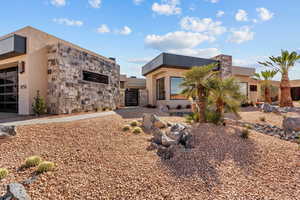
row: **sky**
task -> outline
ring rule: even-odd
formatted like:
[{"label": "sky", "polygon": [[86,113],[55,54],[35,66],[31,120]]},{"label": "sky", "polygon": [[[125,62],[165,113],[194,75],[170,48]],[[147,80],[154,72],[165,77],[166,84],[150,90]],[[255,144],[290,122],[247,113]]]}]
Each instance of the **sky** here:
[{"label": "sky", "polygon": [[[0,36],[27,26],[31,26],[68,41],[107,57],[115,57],[121,68],[121,72],[130,76],[141,77],[141,67],[162,52],[166,52],[208,58],[221,54],[233,55],[234,65],[254,67],[259,71],[265,69],[258,65],[256,61],[264,61],[270,56],[276,56],[280,54],[281,49],[300,52],[300,29],[299,25],[300,17],[300,0],[288,0],[282,1],[274,0],[150,0],[12,0],[1,2],[0,23]],[[300,79],[300,64],[297,64],[290,73],[290,79]]]}]

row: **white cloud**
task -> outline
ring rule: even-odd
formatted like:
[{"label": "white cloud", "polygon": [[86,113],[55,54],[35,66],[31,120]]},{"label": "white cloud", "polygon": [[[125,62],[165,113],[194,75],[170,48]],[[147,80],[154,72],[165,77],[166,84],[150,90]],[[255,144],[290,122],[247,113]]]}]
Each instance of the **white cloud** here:
[{"label": "white cloud", "polygon": [[229,38],[229,42],[240,44],[254,39],[254,32],[252,32],[250,27],[246,26],[245,26],[238,29],[232,29],[231,32],[232,33],[230,37]]},{"label": "white cloud", "polygon": [[177,15],[181,13],[181,8],[177,6],[181,5],[180,4],[180,0],[162,0],[160,4],[156,2],[152,5],[152,11],[160,15],[168,15],[166,16],[173,15]]},{"label": "white cloud", "polygon": [[120,34],[123,35],[128,35],[132,33],[132,31],[128,26],[124,26],[120,31],[116,31]]},{"label": "white cloud", "polygon": [[133,0],[133,3],[136,5],[140,5],[144,0]]},{"label": "white cloud", "polygon": [[145,42],[146,46],[162,51],[166,51],[170,50],[181,49],[193,48],[206,41],[214,41],[215,39],[214,37],[210,36],[200,33],[185,32],[181,31],[176,31],[178,32],[171,32],[164,35],[147,35],[145,39]]},{"label": "white cloud", "polygon": [[51,4],[58,7],[61,7],[66,5],[66,0],[51,0]]},{"label": "white cloud", "polygon": [[219,55],[222,53],[218,50],[220,49],[215,48],[197,49],[192,49],[189,48],[185,49],[170,50],[167,52],[171,53],[183,55],[190,56],[206,58],[211,58],[217,55]]},{"label": "white cloud", "polygon": [[109,28],[106,24],[102,24],[97,30],[97,32],[101,34],[110,33],[110,29]]},{"label": "white cloud", "polygon": [[217,3],[221,0],[210,0],[211,3]]},{"label": "white cloud", "polygon": [[221,10],[219,11],[218,11],[216,15],[217,17],[221,17],[224,16],[225,12]]},{"label": "white cloud", "polygon": [[210,18],[204,18],[202,19],[194,17],[184,17],[180,22],[181,28],[185,30],[197,32],[201,32],[214,35],[219,35],[224,33],[225,31],[226,33],[226,28],[222,26],[222,22],[217,21],[215,22]]},{"label": "white cloud", "polygon": [[59,24],[65,25],[68,26],[75,26],[79,27],[83,25],[83,22],[79,20],[75,20],[64,18],[56,18],[54,19],[53,20],[53,21]]},{"label": "white cloud", "polygon": [[239,9],[235,16],[235,19],[238,21],[248,21],[248,14],[245,10]]},{"label": "white cloud", "polygon": [[135,58],[131,59],[128,59],[127,62],[137,64],[144,64],[150,61],[152,59],[150,58]]},{"label": "white cloud", "polygon": [[263,8],[257,8],[256,11],[258,12],[259,18],[263,21],[267,21],[273,18],[274,14],[275,13],[270,12],[268,9],[261,7]]},{"label": "white cloud", "polygon": [[88,1],[90,5],[91,6],[94,8],[100,8],[102,1],[103,0],[90,0]]}]

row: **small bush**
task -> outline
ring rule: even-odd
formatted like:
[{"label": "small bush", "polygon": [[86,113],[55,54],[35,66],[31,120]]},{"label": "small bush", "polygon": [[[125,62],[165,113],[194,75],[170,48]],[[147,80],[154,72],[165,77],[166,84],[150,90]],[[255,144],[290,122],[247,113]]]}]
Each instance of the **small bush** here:
[{"label": "small bush", "polygon": [[34,96],[34,103],[32,105],[32,109],[34,113],[34,114],[39,115],[45,114],[46,110],[46,105],[45,101],[40,95],[39,91],[38,90],[35,98]]},{"label": "small bush", "polygon": [[129,124],[133,127],[134,127],[138,126],[138,122],[137,121],[133,121]]},{"label": "small bush", "polygon": [[187,123],[192,123],[200,121],[199,120],[199,113],[192,113],[190,114],[185,116],[185,119]]},{"label": "small bush", "polygon": [[52,162],[46,161],[41,162],[38,166],[37,171],[38,173],[42,173],[54,170],[55,164]]},{"label": "small bush", "polygon": [[248,139],[249,137],[249,132],[250,134],[249,129],[243,129],[240,136],[244,139]]},{"label": "small bush", "polygon": [[175,108],[179,110],[183,108],[181,107],[183,106],[179,105]]},{"label": "small bush", "polygon": [[186,109],[191,109],[191,105],[189,103],[187,106],[186,104]]},{"label": "small bush", "polygon": [[139,127],[135,127],[132,132],[135,134],[137,134],[142,133],[142,129]]},{"label": "small bush", "polygon": [[246,124],[243,126],[247,129],[252,129],[252,126],[247,124]]},{"label": "small bush", "polygon": [[130,126],[129,125],[125,125],[122,130],[125,131],[129,131],[130,130]]},{"label": "small bush", "polygon": [[265,120],[267,119],[263,116],[259,117],[259,120],[263,122],[267,121]]},{"label": "small bush", "polygon": [[219,113],[216,112],[212,110],[207,110],[206,113],[206,121],[210,123],[212,123],[218,125],[223,123],[223,121]]},{"label": "small bush", "polygon": [[5,168],[0,168],[0,180],[4,179],[6,176],[7,178],[7,176],[9,173],[9,171]]},{"label": "small bush", "polygon": [[24,167],[27,168],[38,166],[42,161],[42,159],[38,156],[30,156],[32,157],[28,157],[25,161]]}]

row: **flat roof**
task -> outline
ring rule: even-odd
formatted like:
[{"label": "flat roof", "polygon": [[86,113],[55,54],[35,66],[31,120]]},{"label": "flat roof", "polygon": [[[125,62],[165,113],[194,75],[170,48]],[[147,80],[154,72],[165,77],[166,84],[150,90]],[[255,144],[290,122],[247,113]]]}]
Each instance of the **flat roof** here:
[{"label": "flat roof", "polygon": [[173,54],[167,53],[162,53],[156,57],[148,63],[142,67],[142,75],[144,76],[162,67],[171,68],[189,69],[194,66],[202,66],[207,65],[213,63],[218,63],[219,61],[212,59],[208,59],[196,57],[180,55]]}]

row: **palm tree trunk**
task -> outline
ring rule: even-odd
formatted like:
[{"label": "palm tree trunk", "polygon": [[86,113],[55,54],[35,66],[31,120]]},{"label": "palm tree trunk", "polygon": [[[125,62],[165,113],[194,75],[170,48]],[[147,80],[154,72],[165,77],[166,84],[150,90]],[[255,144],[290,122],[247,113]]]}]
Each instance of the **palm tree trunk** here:
[{"label": "palm tree trunk", "polygon": [[205,114],[207,103],[206,92],[204,87],[199,87],[198,90],[198,100],[196,101],[199,109],[199,121],[200,123],[204,123],[206,122],[206,118]]},{"label": "palm tree trunk", "polygon": [[293,104],[291,96],[290,82],[289,81],[288,73],[283,73],[282,75],[282,79],[280,84],[281,94],[280,103],[280,107],[293,107]]},{"label": "palm tree trunk", "polygon": [[222,120],[224,116],[224,101],[223,103],[222,99],[219,98],[216,102],[216,111],[219,115]]},{"label": "palm tree trunk", "polygon": [[270,103],[272,103],[270,91],[270,87],[266,85],[265,88],[264,93],[265,91],[265,102],[272,104]]}]

